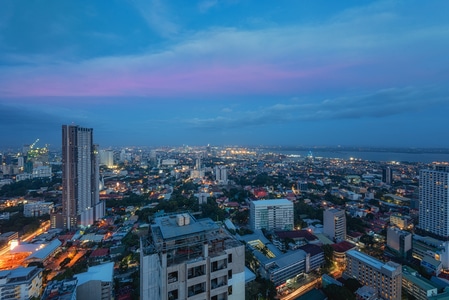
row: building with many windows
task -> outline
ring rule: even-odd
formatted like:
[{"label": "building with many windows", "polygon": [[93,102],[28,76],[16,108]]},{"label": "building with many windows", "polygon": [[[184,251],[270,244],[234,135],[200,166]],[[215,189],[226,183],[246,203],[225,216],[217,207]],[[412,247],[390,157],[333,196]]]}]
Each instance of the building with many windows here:
[{"label": "building with many windows", "polygon": [[39,298],[41,293],[42,287],[42,279],[43,269],[34,266],[32,267],[26,267],[28,268],[20,267],[9,270],[4,270],[0,271],[0,299],[15,299],[26,300],[30,299],[34,297]]},{"label": "building with many windows", "polygon": [[209,218],[196,220],[190,213],[171,214],[155,217],[150,226],[148,239],[141,239],[140,264],[140,296],[142,300],[149,299],[173,300],[180,299],[194,300],[199,299],[226,300],[245,299],[245,246]]},{"label": "building with many windows", "polygon": [[31,202],[24,204],[24,212],[23,212],[25,217],[38,217],[47,214],[49,215],[52,211],[54,206],[54,202],[45,202],[39,201],[37,202]]},{"label": "building with many windows", "polygon": [[337,242],[345,241],[346,237],[346,218],[345,211],[333,208],[324,211],[323,216],[323,233],[331,239]]},{"label": "building with many windows", "polygon": [[419,201],[419,228],[424,231],[445,240],[449,240],[449,164],[435,164],[433,170],[420,170]]},{"label": "building with many windows", "polygon": [[390,261],[386,263],[380,261],[368,255],[356,250],[351,250],[346,253],[346,268],[343,275],[346,278],[353,278],[359,281],[363,285],[371,286],[377,290],[378,296],[382,299],[397,300],[401,300],[402,276],[402,270],[401,265]]},{"label": "building with many windows", "polygon": [[282,230],[292,230],[294,225],[294,221],[293,202],[286,199],[271,199],[269,200],[265,200],[251,201],[250,208],[250,224],[252,230],[262,229],[271,230],[275,229]]},{"label": "building with many windows", "polygon": [[61,219],[51,218],[52,222],[57,222],[58,226],[51,226],[66,229],[74,229],[78,227],[85,227],[94,223],[94,221],[103,217],[105,213],[105,204],[99,200],[99,168],[97,147],[93,142],[93,128],[84,128],[73,125],[62,125],[62,178],[63,194],[62,199],[63,209]]}]

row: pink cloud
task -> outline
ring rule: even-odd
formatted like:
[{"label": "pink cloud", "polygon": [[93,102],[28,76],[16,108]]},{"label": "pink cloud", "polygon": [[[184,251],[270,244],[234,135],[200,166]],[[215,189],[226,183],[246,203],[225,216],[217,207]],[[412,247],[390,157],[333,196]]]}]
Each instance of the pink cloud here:
[{"label": "pink cloud", "polygon": [[4,78],[0,84],[0,90],[4,95],[12,97],[72,96],[137,96],[172,97],[213,95],[218,93],[222,95],[288,94],[311,88],[311,85],[316,86],[320,78],[326,77],[343,66],[333,66],[300,70],[285,70],[275,65],[262,64],[258,65],[252,64],[233,66],[216,64],[202,65],[198,64],[194,66],[184,66],[178,69],[170,68],[159,70],[145,70],[141,67],[129,70],[118,67],[108,68],[85,68],[85,71],[72,68],[64,69],[32,71],[22,75],[17,72],[8,78]]}]

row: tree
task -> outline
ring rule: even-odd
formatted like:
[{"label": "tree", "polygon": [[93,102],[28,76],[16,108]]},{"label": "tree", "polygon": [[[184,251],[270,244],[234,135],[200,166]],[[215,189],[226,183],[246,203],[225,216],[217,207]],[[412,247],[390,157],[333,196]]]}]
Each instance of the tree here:
[{"label": "tree", "polygon": [[348,289],[344,287],[341,287],[335,284],[330,284],[323,289],[329,300],[354,300],[356,299],[354,294]]}]

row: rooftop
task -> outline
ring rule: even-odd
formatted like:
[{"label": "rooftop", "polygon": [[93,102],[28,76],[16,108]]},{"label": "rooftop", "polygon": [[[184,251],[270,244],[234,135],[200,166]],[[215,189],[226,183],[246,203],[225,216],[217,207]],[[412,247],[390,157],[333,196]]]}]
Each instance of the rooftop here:
[{"label": "rooftop", "polygon": [[257,207],[258,206],[267,206],[284,205],[293,205],[293,204],[290,200],[284,199],[269,199],[267,200],[262,200],[252,201],[251,204]]},{"label": "rooftop", "polygon": [[74,275],[78,280],[78,285],[81,285],[89,281],[94,280],[98,280],[104,282],[113,282],[114,263],[112,262],[108,262],[110,263],[107,263],[95,266],[89,267],[87,272],[82,273]]}]

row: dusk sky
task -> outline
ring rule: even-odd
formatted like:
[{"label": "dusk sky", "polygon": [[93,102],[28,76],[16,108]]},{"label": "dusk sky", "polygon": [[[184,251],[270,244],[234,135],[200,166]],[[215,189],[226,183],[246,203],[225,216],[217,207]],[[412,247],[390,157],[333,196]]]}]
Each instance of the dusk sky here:
[{"label": "dusk sky", "polygon": [[73,124],[94,128],[94,140],[102,147],[126,145],[144,146],[177,145],[295,145],[427,147],[449,147],[449,1],[393,0],[382,1],[230,0],[117,0],[103,1],[81,0],[0,0],[0,148],[28,144],[39,138],[41,144],[61,147],[61,124]]}]

